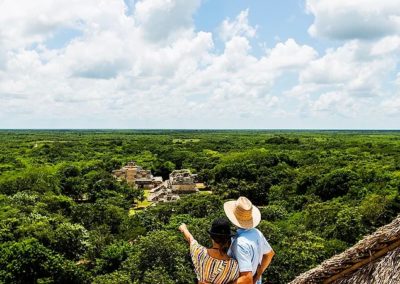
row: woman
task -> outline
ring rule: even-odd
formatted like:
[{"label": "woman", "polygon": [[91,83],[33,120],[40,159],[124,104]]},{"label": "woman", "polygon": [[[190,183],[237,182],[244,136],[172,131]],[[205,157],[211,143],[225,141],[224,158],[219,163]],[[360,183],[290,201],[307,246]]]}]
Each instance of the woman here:
[{"label": "woman", "polygon": [[230,224],[228,220],[223,218],[214,220],[210,231],[208,231],[212,241],[212,247],[207,249],[199,244],[193,237],[184,223],[178,228],[184,235],[185,239],[189,242],[191,255],[198,281],[198,283],[210,283],[221,284],[230,283],[239,277],[239,268],[236,261],[228,256],[227,252],[230,246],[232,234],[231,235]]}]

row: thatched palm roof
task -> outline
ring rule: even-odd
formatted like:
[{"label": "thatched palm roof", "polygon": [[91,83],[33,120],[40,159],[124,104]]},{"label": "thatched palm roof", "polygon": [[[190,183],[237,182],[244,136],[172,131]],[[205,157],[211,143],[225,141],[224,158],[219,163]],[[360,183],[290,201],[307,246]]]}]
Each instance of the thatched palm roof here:
[{"label": "thatched palm roof", "polygon": [[355,245],[342,253],[334,256],[315,268],[300,275],[289,284],[335,283],[336,284],[375,283],[396,284],[400,283],[400,214],[394,221],[387,225],[382,227],[372,234],[365,237]]}]

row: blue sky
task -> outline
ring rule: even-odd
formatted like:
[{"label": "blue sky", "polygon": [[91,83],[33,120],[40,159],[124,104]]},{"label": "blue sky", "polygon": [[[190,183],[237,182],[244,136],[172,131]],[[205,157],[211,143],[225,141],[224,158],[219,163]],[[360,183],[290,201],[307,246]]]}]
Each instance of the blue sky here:
[{"label": "blue sky", "polygon": [[5,0],[0,3],[0,122],[0,128],[197,128],[382,129],[397,129],[400,122],[400,7],[395,0],[374,1],[370,0],[336,1],[318,0],[253,1],[225,0],[58,0],[17,1]]},{"label": "blue sky", "polygon": [[[196,27],[199,30],[215,31],[226,18],[234,18],[243,10],[249,9],[249,23],[254,26],[258,26],[257,33],[257,41],[264,42],[268,46],[272,47],[277,42],[277,38],[283,39],[290,38],[300,39],[305,43],[316,43],[307,32],[307,28],[313,23],[313,16],[306,13],[304,1],[293,0],[291,1],[265,1],[261,0],[255,1],[231,1],[227,0],[221,1],[216,1],[206,0],[200,7],[194,16]],[[257,45],[254,47],[259,51]]]}]

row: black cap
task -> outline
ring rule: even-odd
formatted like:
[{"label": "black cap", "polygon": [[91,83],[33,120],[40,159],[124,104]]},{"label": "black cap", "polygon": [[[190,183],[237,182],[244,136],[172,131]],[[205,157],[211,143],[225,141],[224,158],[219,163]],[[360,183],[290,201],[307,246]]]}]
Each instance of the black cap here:
[{"label": "black cap", "polygon": [[225,218],[219,218],[215,220],[214,220],[212,224],[211,228],[208,232],[211,236],[220,237],[230,237],[235,235],[233,234],[232,234],[229,220]]}]

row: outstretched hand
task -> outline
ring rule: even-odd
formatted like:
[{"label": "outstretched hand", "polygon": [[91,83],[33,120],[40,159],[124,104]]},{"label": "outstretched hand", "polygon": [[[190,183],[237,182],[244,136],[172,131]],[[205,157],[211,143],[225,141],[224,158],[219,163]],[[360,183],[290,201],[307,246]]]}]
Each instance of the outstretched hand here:
[{"label": "outstretched hand", "polygon": [[183,234],[186,240],[190,243],[192,242],[193,238],[193,237],[187,228],[186,224],[182,223],[179,227],[179,229]]},{"label": "outstretched hand", "polygon": [[179,226],[178,230],[179,228],[179,232],[180,231],[183,233],[188,230],[186,225],[187,224],[183,223]]}]

